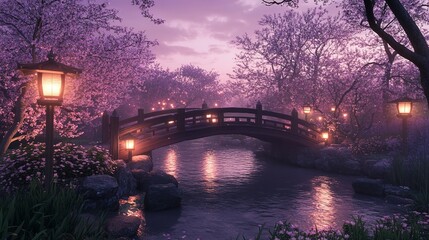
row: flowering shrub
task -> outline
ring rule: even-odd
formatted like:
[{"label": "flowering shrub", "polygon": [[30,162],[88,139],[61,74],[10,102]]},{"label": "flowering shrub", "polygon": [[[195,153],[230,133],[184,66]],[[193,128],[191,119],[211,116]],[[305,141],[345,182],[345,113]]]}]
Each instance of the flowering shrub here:
[{"label": "flowering shrub", "polygon": [[[332,229],[324,230],[311,229],[308,231],[301,230],[297,226],[287,222],[279,221],[272,230],[269,230],[270,240],[388,240],[402,240],[406,239],[413,240],[425,240],[429,239],[429,213],[413,212],[402,215],[396,214],[391,217],[383,217],[382,219],[378,220],[376,225],[370,228],[368,228],[363,220],[359,217],[353,218],[354,219],[343,224],[342,231]],[[263,229],[260,226],[256,240],[262,239],[261,237]]]},{"label": "flowering shrub", "polygon": [[384,139],[378,136],[374,136],[376,137],[371,137],[363,139],[359,139],[359,140],[352,144],[351,149],[354,154],[358,155],[381,154],[386,153],[399,149],[400,143],[398,139],[394,138],[390,138]]},{"label": "flowering shrub", "polygon": [[391,217],[387,216],[383,217],[382,219],[378,220],[374,230],[374,239],[399,239],[429,239],[429,214],[425,213],[415,212],[411,212],[413,213],[402,215],[396,214]]},{"label": "flowering shrub", "polygon": [[309,231],[305,231],[301,230],[296,226],[287,222],[279,221],[275,226],[270,239],[275,240],[317,240],[321,239],[332,240],[340,240],[345,239],[340,231],[338,231],[331,229],[318,231],[317,229],[310,229]]},{"label": "flowering shrub", "polygon": [[[98,146],[95,146],[88,149],[82,146],[69,143],[59,143],[54,146],[54,182],[58,182],[68,184],[72,184],[77,178],[97,174],[114,174],[115,166],[108,151]],[[45,163],[45,144],[41,143],[30,143],[25,145],[21,144],[20,148],[12,150],[5,154],[3,160],[0,164],[0,186],[3,190],[8,192],[29,184],[33,179],[43,181],[43,175]]]}]

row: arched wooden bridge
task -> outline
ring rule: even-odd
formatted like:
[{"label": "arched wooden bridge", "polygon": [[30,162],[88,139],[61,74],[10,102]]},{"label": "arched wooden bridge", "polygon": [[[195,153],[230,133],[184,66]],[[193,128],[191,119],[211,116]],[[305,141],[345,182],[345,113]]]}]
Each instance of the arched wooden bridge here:
[{"label": "arched wooden bridge", "polygon": [[303,146],[313,146],[321,142],[320,133],[314,125],[298,118],[297,110],[293,110],[291,115],[262,110],[262,106],[259,103],[256,108],[227,108],[185,109],[186,108],[168,110],[156,112],[144,113],[143,109],[139,109],[137,116],[126,119],[120,120],[115,111],[110,117],[106,112],[103,116],[102,137],[103,143],[110,142],[110,149],[112,154],[115,159],[119,158],[126,159],[129,153],[125,150],[125,139],[131,137],[135,138],[135,147],[133,154],[143,154],[162,147],[184,141],[216,135],[227,134],[240,134],[256,138],[267,142],[276,143],[289,143],[294,146],[298,145]]}]

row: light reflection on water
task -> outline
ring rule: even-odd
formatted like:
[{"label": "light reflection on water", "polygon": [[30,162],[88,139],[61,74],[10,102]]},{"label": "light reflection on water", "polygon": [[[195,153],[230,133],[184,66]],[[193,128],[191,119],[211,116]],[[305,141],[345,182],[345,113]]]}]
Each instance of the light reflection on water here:
[{"label": "light reflection on water", "polygon": [[217,183],[215,182],[217,175],[216,157],[214,156],[213,151],[209,151],[205,153],[203,161],[204,178],[205,188],[206,192],[214,192],[217,186]]},{"label": "light reflection on water", "polygon": [[166,155],[163,168],[165,172],[174,176],[177,176],[178,172],[177,165],[177,154],[175,149],[168,149]]},{"label": "light reflection on water", "polygon": [[165,235],[173,239],[181,238],[186,231],[186,239],[235,239],[237,235],[244,234],[247,238],[254,237],[260,224],[272,227],[278,220],[288,220],[304,229],[317,227],[319,230],[331,227],[339,229],[344,221],[350,220],[352,215],[360,215],[366,220],[372,222],[379,217],[397,211],[394,206],[385,204],[382,199],[367,197],[355,196],[351,187],[354,177],[342,176],[309,169],[296,168],[274,162],[269,159],[255,157],[253,151],[257,147],[248,143],[240,145],[231,144],[229,137],[215,137],[185,142],[158,150],[153,152],[154,164],[154,169],[161,169],[175,176],[179,182],[179,187],[183,192],[182,207],[178,209],[165,211],[157,213],[144,213],[147,222],[145,239],[167,239]]},{"label": "light reflection on water", "polygon": [[333,180],[328,177],[324,176],[319,176],[311,179],[312,189],[312,198],[313,210],[311,214],[312,224],[318,228],[316,229],[326,229],[330,227],[335,220],[336,211],[334,207],[333,198],[334,193],[332,191],[330,186]]}]

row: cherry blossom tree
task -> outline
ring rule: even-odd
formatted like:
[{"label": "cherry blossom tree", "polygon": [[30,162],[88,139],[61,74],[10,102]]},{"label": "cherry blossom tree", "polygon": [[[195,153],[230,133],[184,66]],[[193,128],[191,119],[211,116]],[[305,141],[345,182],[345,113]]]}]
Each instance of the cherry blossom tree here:
[{"label": "cherry blossom tree", "polygon": [[[56,128],[62,136],[73,137],[82,134],[77,124],[86,123],[99,116],[102,111],[114,109],[126,98],[132,84],[138,81],[153,60],[153,56],[149,49],[155,42],[148,40],[143,32],[137,32],[117,25],[119,18],[116,10],[110,9],[106,3],[87,2],[80,0],[6,0],[0,2],[0,49],[2,49],[0,60],[0,113],[2,117],[0,125],[0,154],[7,150],[11,142],[33,137],[41,132],[44,122],[42,117],[44,110],[35,104],[36,94],[35,80],[31,77],[26,77],[16,72],[16,63],[24,63],[44,61],[48,51],[52,48],[58,55],[57,60],[63,63],[84,69],[83,73],[76,78],[66,78],[65,101],[61,108],[57,108],[56,117]],[[151,1],[131,1],[142,9],[142,14],[150,18],[147,8],[151,6]],[[152,17],[153,21],[158,22]]]},{"label": "cherry blossom tree", "polygon": [[[420,83],[427,101],[429,104],[429,46],[426,38],[423,32],[424,27],[418,24],[420,18],[427,21],[429,4],[425,1],[415,0],[407,0],[403,1],[397,0],[354,0],[349,2],[350,5],[363,6],[359,8],[364,11],[368,25],[383,41],[385,49],[390,61],[395,57],[395,52],[412,63],[418,68],[420,75]],[[290,6],[297,6],[300,0],[263,0],[267,5],[280,4],[287,4]],[[321,2],[326,3],[330,0],[315,0],[315,2]],[[387,45],[394,51],[386,49]]]},{"label": "cherry blossom tree", "polygon": [[317,9],[313,9],[301,14],[291,10],[282,15],[264,16],[260,23],[262,29],[255,31],[255,40],[247,34],[241,37],[237,37],[234,43],[241,51],[237,57],[237,64],[235,68],[233,77],[237,80],[237,84],[241,84],[241,88],[248,98],[255,100],[261,100],[268,103],[267,108],[280,111],[293,106],[301,106],[305,103],[316,106],[325,101],[320,93],[323,89],[323,70],[329,62],[334,61],[333,56],[338,55],[344,47],[344,40],[350,36],[350,32],[347,27],[338,17],[328,16],[327,12]]},{"label": "cherry blossom tree", "polygon": [[207,71],[199,67],[192,65],[184,65],[173,71],[156,66],[150,70],[148,75],[144,81],[136,87],[134,96],[139,96],[135,104],[130,101],[130,104],[154,111],[164,110],[173,108],[184,107],[200,107],[204,99],[209,105],[222,102],[228,97],[224,86],[220,83],[217,72]]}]

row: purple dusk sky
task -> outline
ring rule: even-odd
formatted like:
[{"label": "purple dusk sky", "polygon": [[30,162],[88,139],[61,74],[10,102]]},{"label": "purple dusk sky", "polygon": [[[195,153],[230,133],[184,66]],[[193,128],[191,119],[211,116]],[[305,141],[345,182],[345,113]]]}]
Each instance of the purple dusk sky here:
[{"label": "purple dusk sky", "polygon": [[[221,80],[228,80],[227,73],[231,73],[234,65],[234,60],[237,50],[231,41],[245,33],[252,34],[258,27],[258,22],[264,14],[280,13],[286,11],[289,7],[276,5],[270,6],[264,5],[261,0],[156,0],[155,5],[151,10],[154,16],[165,20],[164,24],[156,25],[144,19],[140,14],[138,7],[131,5],[131,1],[117,0],[109,0],[110,7],[117,9],[124,25],[132,27],[138,30],[144,30],[150,39],[158,41],[159,45],[153,48],[158,63],[165,68],[175,69],[185,64],[192,64],[208,70],[213,70],[219,73]],[[305,6],[300,6],[301,11]]]}]

